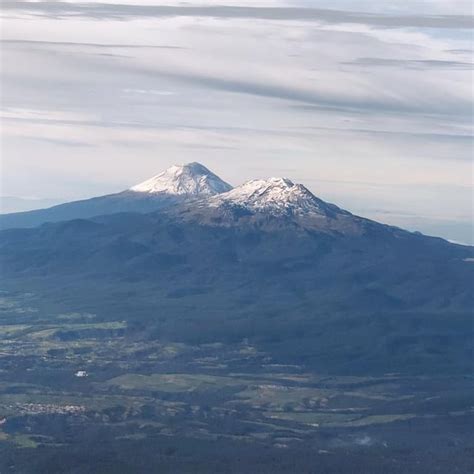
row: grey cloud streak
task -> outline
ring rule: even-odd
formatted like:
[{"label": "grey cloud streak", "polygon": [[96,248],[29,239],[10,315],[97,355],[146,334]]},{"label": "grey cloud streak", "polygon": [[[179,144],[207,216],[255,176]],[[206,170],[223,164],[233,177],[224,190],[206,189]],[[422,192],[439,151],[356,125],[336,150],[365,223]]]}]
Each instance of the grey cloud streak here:
[{"label": "grey cloud streak", "polygon": [[468,116],[472,116],[472,101],[455,100],[444,103],[434,102],[418,104],[408,100],[398,99],[371,98],[339,97],[331,97],[324,93],[313,90],[304,90],[284,85],[271,84],[242,79],[233,79],[189,72],[185,73],[173,73],[155,70],[149,70],[141,70],[140,73],[178,81],[211,89],[276,99],[281,99],[303,104],[307,107],[323,107],[331,110],[373,112],[377,111],[420,114],[460,114]]},{"label": "grey cloud streak", "polygon": [[131,49],[135,48],[144,49],[188,49],[184,47],[175,45],[162,45],[140,44],[133,44],[95,43],[81,42],[59,41],[45,41],[35,40],[13,39],[0,39],[0,44],[13,46],[17,45],[51,47],[61,46],[70,47],[87,47],[103,49],[118,48],[122,48]]},{"label": "grey cloud streak", "polygon": [[426,59],[422,60],[400,59],[376,58],[359,58],[353,61],[341,63],[347,65],[354,65],[366,67],[389,67],[413,69],[445,69],[470,70],[474,68],[474,63],[470,62],[455,61],[449,60],[430,60]]},{"label": "grey cloud streak", "polygon": [[26,13],[55,18],[75,17],[82,17],[94,19],[118,19],[123,20],[136,17],[200,17],[292,21],[309,21],[333,24],[348,23],[371,25],[387,28],[411,27],[416,28],[453,28],[470,29],[474,28],[474,18],[470,16],[458,15],[385,15],[315,8],[285,7],[259,7],[214,5],[210,6],[133,5],[125,4],[87,3],[69,3],[58,1],[43,1],[35,2],[6,0],[2,4],[2,10]]},{"label": "grey cloud streak", "polygon": [[73,140],[71,139],[51,138],[32,136],[23,135],[23,136],[16,137],[22,140],[26,140],[36,142],[41,142],[48,143],[56,145],[71,147],[95,147],[95,145],[84,141]]}]

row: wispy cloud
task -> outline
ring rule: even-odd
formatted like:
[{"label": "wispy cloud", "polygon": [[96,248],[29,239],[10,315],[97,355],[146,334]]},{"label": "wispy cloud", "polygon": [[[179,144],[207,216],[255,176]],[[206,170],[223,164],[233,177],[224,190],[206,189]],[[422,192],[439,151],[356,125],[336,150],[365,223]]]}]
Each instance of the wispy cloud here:
[{"label": "wispy cloud", "polygon": [[25,135],[18,137],[22,140],[34,142],[42,142],[50,144],[68,147],[94,147],[95,144],[82,141],[70,139],[55,138],[51,138],[35,136],[30,136]]},{"label": "wispy cloud", "polygon": [[185,49],[181,46],[161,44],[146,44],[124,43],[117,44],[115,43],[96,43],[84,42],[62,41],[49,41],[33,40],[0,38],[0,44],[4,47],[11,45],[24,45],[30,47],[38,46],[39,47],[67,47],[69,48],[74,47],[79,48],[83,47],[105,49],[135,49],[133,48],[142,49]]},{"label": "wispy cloud", "polygon": [[342,64],[353,65],[368,67],[387,67],[413,69],[449,69],[472,70],[474,67],[474,63],[470,62],[456,61],[451,60],[419,59],[415,60],[411,59],[401,59],[379,58],[357,58],[356,60]]},{"label": "wispy cloud", "polygon": [[380,111],[402,113],[461,114],[472,116],[472,102],[453,98],[449,101],[448,97],[441,101],[431,101],[417,100],[416,96],[406,97],[388,94],[382,89],[377,90],[378,94],[348,94],[344,90],[337,94],[330,94],[326,91],[318,89],[317,84],[310,88],[287,85],[283,83],[270,83],[266,81],[250,80],[242,77],[234,79],[190,72],[183,73],[152,70],[143,70],[142,73],[184,82],[202,87],[230,92],[302,103],[308,106],[344,111],[357,111],[366,112]]},{"label": "wispy cloud", "polygon": [[110,19],[127,19],[141,17],[155,18],[166,17],[199,17],[237,19],[252,19],[286,21],[298,21],[331,23],[335,24],[342,23],[363,24],[391,28],[409,27],[418,28],[474,28],[474,19],[468,16],[460,15],[385,15],[317,8],[226,6],[221,5],[209,6],[191,6],[119,4],[107,3],[78,3],[55,1],[38,1],[34,2],[17,0],[13,1],[6,0],[2,4],[2,10],[42,15],[53,18],[70,17],[81,17],[105,20]]}]

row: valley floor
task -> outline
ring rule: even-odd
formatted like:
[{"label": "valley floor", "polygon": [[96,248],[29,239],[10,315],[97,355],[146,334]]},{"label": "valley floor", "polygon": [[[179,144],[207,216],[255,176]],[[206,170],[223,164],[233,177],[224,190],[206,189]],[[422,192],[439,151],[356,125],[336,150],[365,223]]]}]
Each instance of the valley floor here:
[{"label": "valley floor", "polygon": [[431,473],[472,473],[474,469],[474,432],[473,381],[471,376],[403,376],[397,373],[378,376],[331,376],[308,372],[303,366],[278,364],[266,353],[245,340],[234,344],[215,343],[196,345],[134,337],[127,332],[127,323],[119,320],[104,322],[87,313],[43,314],[35,308],[31,296],[4,293],[0,302],[0,473],[124,473],[147,472],[172,473]]}]

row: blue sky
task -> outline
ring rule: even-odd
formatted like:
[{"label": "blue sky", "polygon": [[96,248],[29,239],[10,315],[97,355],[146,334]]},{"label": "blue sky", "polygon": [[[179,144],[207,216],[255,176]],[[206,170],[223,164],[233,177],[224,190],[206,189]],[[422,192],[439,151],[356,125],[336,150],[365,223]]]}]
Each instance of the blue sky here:
[{"label": "blue sky", "polygon": [[2,196],[73,199],[122,190],[153,175],[172,164],[198,160],[235,185],[253,177],[286,176],[309,187],[318,196],[367,217],[464,242],[472,242],[472,5],[467,0],[384,1],[366,0],[206,2],[161,2],[141,0],[104,1],[99,2],[3,1],[1,34]]}]

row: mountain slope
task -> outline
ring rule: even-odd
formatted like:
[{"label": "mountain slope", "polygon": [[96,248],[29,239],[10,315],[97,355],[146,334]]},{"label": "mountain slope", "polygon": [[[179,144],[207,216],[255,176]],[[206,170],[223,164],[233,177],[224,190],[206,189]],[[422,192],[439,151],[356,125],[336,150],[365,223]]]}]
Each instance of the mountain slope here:
[{"label": "mountain slope", "polygon": [[472,362],[472,284],[474,273],[472,248],[454,245],[442,240],[408,232],[355,216],[317,198],[304,188],[281,178],[249,183],[220,195],[174,206],[149,214],[125,213],[45,225],[34,229],[13,229],[0,232],[0,258],[4,288],[38,293],[48,307],[93,312],[106,320],[120,318],[127,321],[131,330],[146,330],[147,337],[192,343],[225,342],[239,341],[245,338],[262,347],[281,363],[299,363],[325,373],[375,373],[401,371],[413,373],[467,371]]},{"label": "mountain slope", "polygon": [[223,192],[229,191],[231,187],[201,164],[197,163],[191,163],[181,166],[173,166],[156,176],[127,190],[119,193],[66,203],[46,209],[0,215],[0,228],[33,227],[48,222],[56,222],[79,218],[88,218],[96,216],[121,212],[136,212],[145,213],[170,206],[184,201],[207,197]]}]

